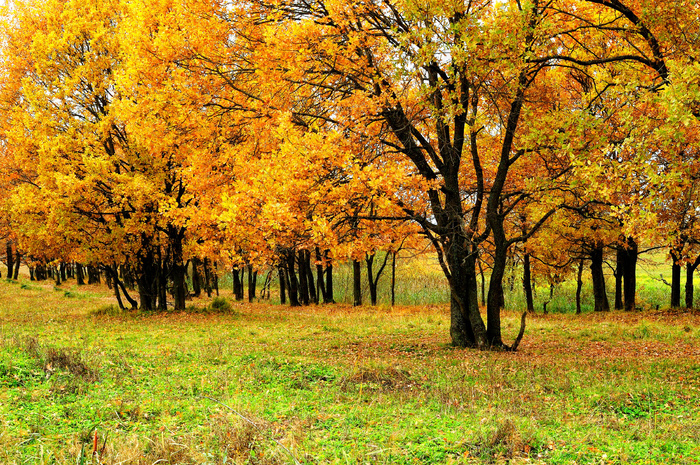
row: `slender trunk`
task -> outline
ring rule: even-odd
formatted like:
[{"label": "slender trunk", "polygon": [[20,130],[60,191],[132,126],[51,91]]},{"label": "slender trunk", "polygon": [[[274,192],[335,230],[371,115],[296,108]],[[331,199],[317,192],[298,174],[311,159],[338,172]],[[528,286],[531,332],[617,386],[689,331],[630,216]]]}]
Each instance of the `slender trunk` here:
[{"label": "slender trunk", "polygon": [[298,283],[295,271],[295,254],[293,250],[288,250],[286,254],[286,261],[287,265],[286,269],[287,273],[290,306],[295,307],[300,306],[298,288]]},{"label": "slender trunk", "polygon": [[696,269],[700,264],[700,257],[698,257],[693,264],[689,263],[686,266],[686,274],[685,297],[685,302],[686,308],[690,309],[693,308],[694,300],[694,273]]},{"label": "slender trunk", "polygon": [[584,264],[584,260],[580,259],[578,266],[577,278],[576,301],[576,314],[582,314],[581,303],[581,299],[582,283],[583,285],[582,278]]},{"label": "slender trunk", "polygon": [[609,303],[606,291],[603,268],[603,244],[596,244],[595,248],[591,252],[591,263],[590,267],[593,284],[594,304],[594,310],[598,312],[610,310]]},{"label": "slender trunk", "polygon": [[329,252],[330,251],[326,250],[325,255],[326,268],[325,272],[326,278],[326,292],[327,296],[326,303],[335,303],[334,299],[333,278],[333,265],[329,257]]},{"label": "slender trunk", "polygon": [[14,261],[13,262],[14,254],[13,249],[11,241],[6,241],[6,255],[7,275],[7,279],[11,279],[13,273],[13,269]]},{"label": "slender trunk", "polygon": [[396,260],[398,252],[399,251],[396,251],[392,252],[392,264],[391,287],[391,306],[393,307],[395,304],[395,298],[396,276]]},{"label": "slender trunk", "polygon": [[353,306],[358,306],[362,305],[361,284],[361,263],[357,260],[353,260]]},{"label": "slender trunk", "polygon": [[531,271],[530,254],[526,252],[523,259],[523,288],[525,296],[527,312],[530,313],[534,313],[534,301],[532,292],[531,277]]},{"label": "slender trunk", "polygon": [[616,250],[616,267],[614,275],[615,277],[615,300],[614,307],[616,310],[620,310],[624,308],[623,293],[623,281],[624,275],[625,255],[623,246],[618,246]]},{"label": "slender trunk", "polygon": [[307,277],[307,283],[309,292],[310,302],[317,304],[319,303],[319,295],[318,295],[311,265],[311,251],[305,249],[303,254],[304,258],[303,271]]},{"label": "slender trunk", "polygon": [[365,259],[367,270],[367,275],[369,287],[370,297],[370,301],[372,306],[376,306],[377,302],[377,282],[373,278],[373,266],[375,255],[374,253],[367,255]]},{"label": "slender trunk", "polygon": [[478,262],[478,267],[481,280],[480,284],[481,290],[481,305],[485,307],[486,305],[486,292],[485,279],[485,275],[481,261],[480,259]]},{"label": "slender trunk", "polygon": [[17,249],[14,266],[14,271],[12,279],[17,280],[18,280],[21,261],[21,253]]},{"label": "slender trunk", "polygon": [[324,277],[324,271],[322,258],[320,250],[317,246],[315,249],[316,265],[316,283],[317,295],[319,300],[323,299],[323,303],[328,303],[327,293],[326,293]]},{"label": "slender trunk", "polygon": [[61,262],[59,265],[59,270],[61,277],[61,279],[64,283],[67,279],[66,274],[66,266],[64,262]]},{"label": "slender trunk", "polygon": [[681,272],[680,255],[676,250],[671,250],[672,264],[671,287],[671,300],[670,304],[672,308],[676,308],[680,307],[681,295]]},{"label": "slender trunk", "polygon": [[202,275],[200,271],[200,264],[201,262],[199,258],[194,257],[191,259],[192,277],[192,281],[193,295],[198,298],[201,294],[202,288]]},{"label": "slender trunk", "polygon": [[252,303],[256,296],[257,276],[257,272],[253,269],[252,265],[248,265],[248,301]]},{"label": "slender trunk", "polygon": [[213,281],[212,276],[211,268],[209,258],[205,258],[203,262],[204,278],[204,289],[210,299],[212,295],[212,291],[213,287],[212,282]]},{"label": "slender trunk", "polygon": [[305,266],[304,251],[300,250],[296,253],[297,257],[298,275],[299,281],[299,291],[300,301],[302,305],[306,306],[310,304],[309,289],[308,276],[306,272]]},{"label": "slender trunk", "polygon": [[624,292],[624,306],[626,311],[634,311],[636,308],[636,267],[638,256],[638,246],[636,242],[632,237],[627,237],[627,246],[625,250],[624,279],[624,284],[623,288]]},{"label": "slender trunk", "polygon": [[170,241],[171,251],[171,275],[173,290],[174,310],[184,310],[186,306],[187,289],[186,276],[186,268],[183,253],[184,228],[177,228],[173,226],[168,226],[168,237]]}]

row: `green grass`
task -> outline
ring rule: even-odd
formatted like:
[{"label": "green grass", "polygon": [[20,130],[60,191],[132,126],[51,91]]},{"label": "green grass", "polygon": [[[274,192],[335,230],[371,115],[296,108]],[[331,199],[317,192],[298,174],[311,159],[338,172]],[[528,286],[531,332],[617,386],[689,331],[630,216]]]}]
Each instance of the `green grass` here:
[{"label": "green grass", "polygon": [[[516,354],[453,349],[448,343],[448,319],[445,305],[355,309],[347,305],[293,309],[276,305],[197,301],[192,306],[202,310],[162,315],[107,310],[114,300],[100,287],[65,288],[83,296],[77,300],[38,282],[24,288],[2,281],[0,285],[0,464],[155,464],[294,463],[287,449],[302,463],[539,463],[543,464],[658,463],[695,463],[700,454],[700,314],[660,312],[536,316],[531,319],[520,350]],[[504,338],[512,341],[520,321],[516,312],[505,311]],[[231,311],[204,311],[228,305]]]}]

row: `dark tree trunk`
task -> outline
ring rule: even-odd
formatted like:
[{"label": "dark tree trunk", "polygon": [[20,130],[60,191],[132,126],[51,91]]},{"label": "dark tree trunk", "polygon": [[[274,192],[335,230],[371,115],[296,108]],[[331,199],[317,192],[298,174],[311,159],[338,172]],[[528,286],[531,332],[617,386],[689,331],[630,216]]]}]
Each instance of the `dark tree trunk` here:
[{"label": "dark tree trunk", "polygon": [[326,283],[325,287],[326,291],[326,303],[335,303],[334,299],[333,278],[333,265],[329,257],[329,251],[326,251],[325,253],[326,271],[325,269]]},{"label": "dark tree trunk", "polygon": [[61,280],[61,274],[59,271],[58,267],[53,266],[52,268],[53,272],[53,275],[55,282],[56,285],[61,285],[62,281]]},{"label": "dark tree trunk", "polygon": [[178,228],[169,224],[168,229],[168,237],[171,249],[171,256],[170,273],[173,287],[172,290],[175,310],[184,310],[186,307],[187,287],[186,278],[186,268],[183,253],[184,228]]},{"label": "dark tree trunk", "polygon": [[507,251],[505,233],[500,233],[496,230],[494,233],[494,238],[495,248],[494,259],[487,299],[487,339],[490,346],[497,347],[503,346],[501,331],[500,313],[504,305],[503,279],[505,273],[507,257]]},{"label": "dark tree trunk", "polygon": [[6,241],[6,255],[7,275],[7,279],[11,279],[13,273],[14,261],[14,254],[12,245],[12,241]]},{"label": "dark tree trunk", "polygon": [[[118,272],[118,268],[116,264],[110,266],[103,265],[107,275],[107,279],[112,279],[113,284],[115,288],[115,296],[117,291],[116,288],[121,289],[122,293],[129,303],[134,310],[138,308],[138,302],[130,296],[123,282],[119,279]],[[120,302],[120,306],[122,305]]]},{"label": "dark tree trunk", "polygon": [[670,304],[672,308],[679,308],[681,300],[681,265],[680,260],[681,258],[679,252],[671,249],[672,264],[671,287],[671,300]]},{"label": "dark tree trunk", "polygon": [[304,260],[303,265],[303,271],[306,275],[307,279],[307,283],[309,292],[310,302],[317,304],[319,303],[319,295],[318,295],[311,265],[311,252],[308,250],[304,250],[303,253]]},{"label": "dark tree trunk", "polygon": [[238,267],[234,267],[232,270],[233,292],[235,300],[239,301],[243,300],[243,288],[241,275]]},{"label": "dark tree trunk", "polygon": [[633,237],[627,237],[627,246],[625,250],[624,277],[624,283],[623,287],[624,293],[624,307],[626,311],[634,311],[636,308],[636,267],[638,256],[638,246]]},{"label": "dark tree trunk", "polygon": [[396,276],[396,260],[398,252],[399,251],[396,251],[392,252],[392,263],[391,286],[391,306],[393,307],[395,304],[395,298]]},{"label": "dark tree trunk", "polygon": [[278,267],[279,284],[280,294],[280,302],[282,305],[286,304],[286,280],[284,274],[284,268],[281,263]]},{"label": "dark tree trunk", "polygon": [[584,264],[584,260],[580,259],[578,266],[577,278],[576,299],[576,314],[582,314],[581,303],[581,294],[583,282],[582,281],[582,277]]},{"label": "dark tree trunk", "polygon": [[201,266],[201,259],[194,257],[191,259],[192,275],[192,282],[193,296],[197,297],[201,296],[202,286],[202,275],[200,270]]},{"label": "dark tree trunk", "polygon": [[87,270],[88,268],[88,284],[100,284],[101,280],[99,271],[96,267],[92,265],[88,265]]},{"label": "dark tree trunk", "polygon": [[389,252],[385,252],[384,259],[379,269],[374,276],[373,267],[375,254],[368,254],[366,258],[368,281],[370,293],[371,305],[376,307],[378,298],[378,283],[381,276],[388,262]]},{"label": "dark tree trunk", "polygon": [[306,306],[310,304],[309,289],[308,276],[306,272],[305,265],[305,255],[303,250],[299,250],[296,255],[297,255],[298,276],[299,282],[299,298],[302,305]]},{"label": "dark tree trunk", "polygon": [[211,268],[209,258],[205,258],[203,262],[204,278],[204,289],[210,299],[211,298],[213,286],[213,282]]},{"label": "dark tree trunk", "polygon": [[298,283],[295,271],[295,254],[293,250],[288,250],[286,254],[286,274],[288,281],[288,288],[289,294],[290,306],[296,307],[301,305],[299,299]]},{"label": "dark tree trunk", "polygon": [[252,303],[256,297],[257,283],[257,272],[253,269],[252,265],[248,265],[248,301]]},{"label": "dark tree trunk", "polygon": [[13,278],[14,280],[18,280],[21,261],[21,253],[17,250],[15,259],[14,268]]},{"label": "dark tree trunk", "polygon": [[590,255],[591,259],[591,263],[590,267],[593,284],[594,306],[594,310],[598,312],[610,310],[609,303],[606,291],[604,274],[603,269],[603,244],[596,244]]},{"label": "dark tree trunk", "polygon": [[450,334],[453,345],[460,347],[476,346],[481,347],[485,346],[487,341],[486,329],[479,310],[477,288],[477,275],[476,270],[477,254],[474,245],[470,253],[463,241],[456,238],[455,245],[448,250],[447,258],[451,276],[450,289],[451,297],[450,320]]},{"label": "dark tree trunk", "polygon": [[59,265],[59,270],[61,277],[61,281],[65,282],[66,280],[66,268],[65,263],[61,262]]},{"label": "dark tree trunk", "polygon": [[77,284],[79,285],[83,285],[85,284],[84,269],[82,264],[78,263],[76,265],[76,274]]},{"label": "dark tree trunk", "polygon": [[534,302],[532,290],[531,279],[531,271],[530,254],[526,252],[523,259],[523,288],[525,296],[527,312],[530,313],[534,313]]},{"label": "dark tree trunk", "polygon": [[358,306],[362,305],[361,282],[361,263],[357,260],[353,260],[353,306]]},{"label": "dark tree trunk", "polygon": [[694,301],[694,273],[697,267],[700,266],[700,256],[692,263],[688,263],[686,266],[686,274],[685,297],[685,302],[686,308],[693,309]]},{"label": "dark tree trunk", "polygon": [[625,258],[625,254],[623,246],[618,245],[616,249],[616,267],[614,275],[615,277],[615,300],[614,307],[616,310],[620,310],[624,308],[623,293],[623,285]]},{"label": "dark tree trunk", "polygon": [[315,248],[316,266],[316,285],[317,295],[319,300],[323,299],[323,303],[329,303],[328,301],[325,283],[324,276],[324,265],[320,251],[318,247]]},{"label": "dark tree trunk", "polygon": [[486,305],[486,292],[485,279],[485,275],[481,261],[479,259],[478,264],[479,272],[481,280],[480,282],[481,292],[481,305],[485,307]]}]

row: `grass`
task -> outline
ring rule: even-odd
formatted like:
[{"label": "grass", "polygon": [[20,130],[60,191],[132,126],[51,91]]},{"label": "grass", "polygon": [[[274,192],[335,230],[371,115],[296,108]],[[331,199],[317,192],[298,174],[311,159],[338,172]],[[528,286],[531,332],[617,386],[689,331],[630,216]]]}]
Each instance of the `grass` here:
[{"label": "grass", "polygon": [[[296,309],[263,303],[241,304],[226,300],[193,302],[189,312],[158,314],[116,311],[105,287],[64,285],[59,293],[50,285],[21,281],[19,285],[1,281],[0,290],[0,464],[169,464],[386,463],[693,464],[700,455],[700,315],[696,312],[649,311],[633,313],[537,315],[529,320],[527,333],[517,354],[453,349],[448,343],[448,318],[445,304],[354,309],[344,304]],[[518,313],[504,311],[504,338],[512,341],[519,323]]]}]

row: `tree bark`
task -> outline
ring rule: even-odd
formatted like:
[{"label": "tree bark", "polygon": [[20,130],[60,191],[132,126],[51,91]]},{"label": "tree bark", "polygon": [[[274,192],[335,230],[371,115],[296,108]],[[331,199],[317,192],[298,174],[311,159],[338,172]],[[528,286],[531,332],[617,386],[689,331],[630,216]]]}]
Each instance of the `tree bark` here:
[{"label": "tree bark", "polygon": [[681,303],[681,271],[680,256],[676,251],[672,250],[671,253],[672,261],[671,288],[671,299],[670,304],[671,308],[679,308]]},{"label": "tree bark", "polygon": [[395,304],[395,298],[396,276],[396,260],[398,252],[399,251],[396,251],[392,252],[392,263],[391,286],[391,306],[393,307]]},{"label": "tree bark", "polygon": [[615,278],[615,293],[614,308],[621,311],[624,307],[623,294],[623,285],[625,258],[624,246],[618,245],[616,249],[616,267],[614,276]]},{"label": "tree bark", "polygon": [[305,306],[310,304],[308,276],[306,272],[305,265],[305,255],[303,250],[299,250],[296,255],[297,255],[297,261],[299,284],[299,299],[301,304]]},{"label": "tree bark", "polygon": [[14,280],[18,280],[21,261],[21,254],[18,249],[16,252],[14,267],[14,272],[12,278]]},{"label": "tree bark", "polygon": [[78,263],[76,263],[76,273],[77,285],[83,285],[85,284],[84,269],[82,264]]},{"label": "tree bark", "polygon": [[281,263],[278,267],[279,284],[280,294],[280,303],[285,306],[286,303],[286,280],[284,274],[284,268]]},{"label": "tree bark", "polygon": [[685,306],[689,309],[693,308],[694,302],[694,273],[697,267],[700,266],[700,256],[692,263],[688,263],[686,266],[686,274],[685,297]]},{"label": "tree bark", "polygon": [[580,259],[578,266],[577,278],[576,299],[576,314],[582,314],[581,303],[582,279],[583,270],[584,264],[584,260]]},{"label": "tree bark", "polygon": [[361,265],[359,260],[353,260],[353,306],[358,306],[362,305],[361,282]]},{"label": "tree bark", "polygon": [[243,300],[243,290],[242,281],[238,267],[233,267],[232,271],[233,291],[234,296],[235,300],[239,301]]},{"label": "tree bark", "polygon": [[299,296],[298,289],[298,283],[295,271],[295,254],[293,250],[288,250],[285,255],[286,255],[286,267],[288,282],[289,298],[290,302],[290,306],[295,307],[300,306]]},{"label": "tree bark", "polygon": [[532,290],[531,279],[531,271],[530,254],[526,252],[523,259],[523,288],[525,296],[527,312],[530,313],[534,313],[534,302]]},{"label": "tree bark", "polygon": [[256,297],[257,283],[257,272],[253,269],[252,265],[248,265],[248,301],[252,303]]},{"label": "tree bark", "polygon": [[329,252],[330,251],[326,250],[325,255],[326,268],[325,273],[326,279],[326,283],[325,287],[327,296],[326,303],[335,303],[334,299],[333,276],[333,265],[329,257]]},{"label": "tree bark", "polygon": [[192,274],[192,283],[193,295],[198,298],[201,294],[202,288],[202,275],[200,271],[200,266],[201,262],[198,257],[193,257],[190,262],[191,262]]},{"label": "tree bark", "polygon": [[593,284],[594,304],[594,310],[597,312],[606,311],[610,310],[609,302],[606,291],[604,274],[603,269],[603,244],[596,244],[590,255],[591,257],[591,263],[590,267]]},{"label": "tree bark", "polygon": [[627,246],[625,250],[624,277],[624,306],[626,311],[634,311],[636,308],[636,266],[638,258],[638,246],[633,237],[627,237]]},{"label": "tree bark", "polygon": [[7,279],[11,279],[13,273],[14,257],[13,247],[11,241],[6,241],[6,255],[7,275]]}]

